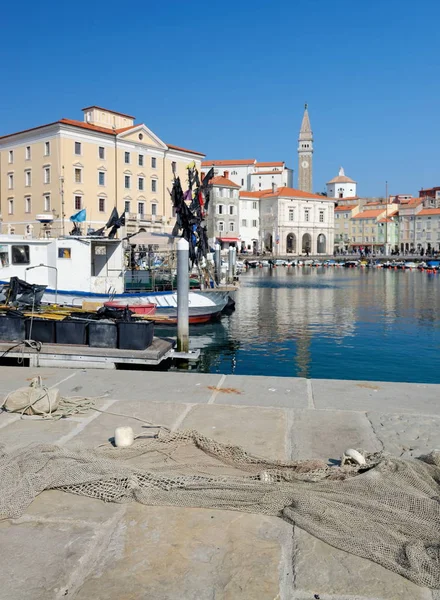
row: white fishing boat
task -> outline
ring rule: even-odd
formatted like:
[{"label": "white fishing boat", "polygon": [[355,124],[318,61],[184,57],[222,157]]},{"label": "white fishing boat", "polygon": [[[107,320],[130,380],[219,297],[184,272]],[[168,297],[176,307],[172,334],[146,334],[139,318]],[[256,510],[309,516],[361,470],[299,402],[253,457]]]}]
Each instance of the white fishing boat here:
[{"label": "white fishing boat", "polygon": [[[103,303],[110,300],[125,302],[130,305],[152,303],[156,304],[158,311],[163,311],[171,317],[177,314],[177,295],[175,291],[126,293],[124,289],[124,254],[121,240],[116,239],[85,237],[69,237],[54,239],[36,239],[13,235],[0,235],[0,284],[8,284],[11,277],[17,277],[29,283],[47,286],[43,296],[43,302],[71,306],[81,306],[84,301]],[[229,296],[227,291],[189,291],[190,316],[216,316],[228,305]]]}]

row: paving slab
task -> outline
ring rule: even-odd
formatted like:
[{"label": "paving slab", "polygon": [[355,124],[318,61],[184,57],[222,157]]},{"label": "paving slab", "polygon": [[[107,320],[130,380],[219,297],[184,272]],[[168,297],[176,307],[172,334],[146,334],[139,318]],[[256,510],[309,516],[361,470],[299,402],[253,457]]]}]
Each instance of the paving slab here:
[{"label": "paving slab", "polygon": [[105,412],[100,414],[88,424],[73,438],[65,446],[70,447],[81,445],[89,447],[94,447],[107,442],[114,436],[115,428],[121,426],[130,426],[136,435],[152,436],[156,434],[158,430],[129,417],[136,417],[157,425],[161,425],[170,428],[181,420],[178,418],[186,413],[187,408],[186,404],[178,404],[142,401],[116,401],[108,407],[108,411],[126,416],[116,416]]},{"label": "paving slab", "polygon": [[382,450],[382,445],[374,433],[370,423],[365,414],[345,411],[299,410],[294,410],[293,424],[291,434],[292,458],[296,460],[304,460],[313,458],[339,460],[347,448],[362,449],[369,452],[374,452]]},{"label": "paving slab", "polygon": [[267,458],[278,459],[282,460],[288,458],[286,454],[286,436],[287,420],[285,411],[277,409],[227,406],[211,405],[195,405],[185,418],[180,429],[195,429],[207,436],[224,443],[234,444],[243,446],[249,452]]},{"label": "paving slab", "polygon": [[0,426],[1,428],[3,418],[8,419],[8,424],[0,429],[0,442],[5,445],[7,451],[11,451],[15,449],[24,447],[31,444],[42,443],[55,444],[66,435],[72,433],[78,426],[78,421],[64,419],[60,420],[46,420],[30,417],[19,418],[15,420],[11,420],[11,415],[7,413],[0,413]]},{"label": "paving slab", "polygon": [[440,416],[440,385],[434,384],[420,384],[389,382],[352,381],[340,380],[325,380],[313,379],[312,385],[315,408],[322,409],[369,411],[392,413],[406,413],[434,415]]},{"label": "paving slab", "polygon": [[0,370],[0,401],[3,400],[3,396],[12,391],[20,387],[28,386],[33,377],[37,376],[41,376],[45,385],[49,387],[54,386],[67,377],[72,374],[72,370],[68,369],[32,368],[16,366],[16,367],[2,366]]},{"label": "paving slab", "polygon": [[95,396],[105,395],[109,398],[129,401],[136,400],[170,402],[183,402],[206,403],[212,395],[212,388],[215,388],[220,380],[220,376],[215,374],[198,374],[144,371],[108,370],[104,372],[93,370],[78,371],[76,375],[59,386],[62,394],[66,396],[80,395]]},{"label": "paving slab", "polygon": [[229,375],[223,381],[220,389],[215,397],[215,404],[227,404],[270,407],[287,408],[307,408],[308,403],[307,396],[307,380],[302,378],[268,377]]},{"label": "paving slab", "polygon": [[0,553],[1,573],[0,600],[47,600],[54,599],[61,588],[67,584],[71,573],[78,567],[89,544],[93,540],[95,533],[90,527],[65,524],[46,524],[42,525],[36,522],[14,524],[3,522],[0,526]]},{"label": "paving slab", "polygon": [[328,597],[337,598],[346,597],[358,599],[379,600],[432,600],[431,590],[423,588],[373,562],[332,547],[295,526],[294,533],[294,565],[296,598],[313,598],[319,596],[324,599]]},{"label": "paving slab", "polygon": [[65,492],[54,490],[47,490],[38,495],[24,513],[23,519],[32,518],[47,521],[46,520],[74,522],[84,524],[88,523],[93,524],[103,524],[114,516],[116,512],[120,510],[120,505],[113,503],[106,503],[100,500]]},{"label": "paving slab", "polygon": [[423,416],[406,414],[402,415],[391,414],[380,414],[372,412],[368,415],[376,434],[383,444],[384,450],[398,457],[408,458],[420,456],[440,447],[440,417]]},{"label": "paving slab", "polygon": [[117,529],[108,549],[104,550],[97,566],[81,587],[76,596],[76,600],[104,600],[120,598],[124,600],[135,600],[153,598],[164,600],[233,600],[273,599],[278,597],[283,535],[291,531],[291,526],[274,517],[236,513],[230,511],[193,509],[170,507],[148,507],[140,505],[129,505],[124,521]]}]

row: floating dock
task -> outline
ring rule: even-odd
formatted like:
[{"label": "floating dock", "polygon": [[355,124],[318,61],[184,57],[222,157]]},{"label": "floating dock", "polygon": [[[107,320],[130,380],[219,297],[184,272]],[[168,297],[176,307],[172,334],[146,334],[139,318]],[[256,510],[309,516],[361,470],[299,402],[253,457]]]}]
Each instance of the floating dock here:
[{"label": "floating dock", "polygon": [[36,367],[55,367],[101,369],[115,369],[119,365],[131,365],[156,366],[166,360],[176,360],[197,361],[200,355],[200,350],[186,353],[174,351],[174,341],[155,337],[151,345],[146,350],[128,350],[108,348],[97,348],[86,346],[54,344],[43,344],[33,347],[28,346],[25,342],[19,344],[12,342],[0,342],[0,364],[4,358],[15,358],[25,366]]}]

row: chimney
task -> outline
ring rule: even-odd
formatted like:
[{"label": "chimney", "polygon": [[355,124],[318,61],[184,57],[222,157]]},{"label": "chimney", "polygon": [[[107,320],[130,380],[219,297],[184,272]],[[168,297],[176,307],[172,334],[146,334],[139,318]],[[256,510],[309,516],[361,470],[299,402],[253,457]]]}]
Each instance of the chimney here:
[{"label": "chimney", "polygon": [[224,171],[224,177],[225,179],[229,179],[229,171]]}]

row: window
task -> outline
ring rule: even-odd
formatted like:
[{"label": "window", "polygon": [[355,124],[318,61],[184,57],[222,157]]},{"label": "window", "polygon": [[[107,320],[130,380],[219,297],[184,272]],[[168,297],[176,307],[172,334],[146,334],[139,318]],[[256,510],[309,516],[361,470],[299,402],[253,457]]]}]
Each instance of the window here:
[{"label": "window", "polygon": [[71,248],[69,247],[59,247],[58,250],[58,258],[63,259],[71,259]]},{"label": "window", "polygon": [[26,171],[25,172],[25,186],[27,187],[31,186],[31,172],[32,171],[28,170]]},{"label": "window", "polygon": [[49,156],[50,154],[50,142],[48,141],[46,142],[45,143],[44,150],[44,154],[45,156]]},{"label": "window", "polygon": [[44,198],[44,210],[45,212],[49,212],[51,210],[51,206],[50,195],[45,195]]},{"label": "window", "polygon": [[325,211],[321,210],[319,212],[319,222],[323,223],[324,221],[324,212]]},{"label": "window", "polygon": [[45,167],[44,170],[44,182],[45,184],[49,184],[51,180],[51,178],[50,167]]},{"label": "window", "polygon": [[347,221],[345,224],[344,222],[344,228],[347,229],[348,229],[348,225],[349,225]]},{"label": "window", "polygon": [[253,220],[252,223],[252,227],[256,228],[257,226],[257,220]]},{"label": "window", "polygon": [[417,230],[421,230],[421,226],[422,226],[421,222],[417,222]]},{"label": "window", "polygon": [[344,219],[348,219],[348,213],[345,213],[344,215]]},{"label": "window", "polygon": [[365,236],[365,242],[369,242],[369,237],[367,236]]},{"label": "window", "polygon": [[229,192],[229,198],[233,198],[234,194],[234,190],[230,189]]},{"label": "window", "polygon": [[81,210],[82,206],[82,197],[80,196],[75,196],[74,199],[74,206],[75,210]]},{"label": "window", "polygon": [[144,215],[144,203],[142,202],[138,202],[138,213],[142,218]]},{"label": "window", "polygon": [[427,232],[426,235],[426,240],[431,240],[431,234],[432,236],[431,232]]},{"label": "window", "polygon": [[144,166],[144,156],[141,154],[139,154],[138,159],[138,165],[140,166]]},{"label": "window", "polygon": [[158,215],[157,214],[157,204],[153,203],[151,206],[151,214],[154,216]]},{"label": "window", "polygon": [[218,214],[223,214],[223,205],[220,204],[217,206],[217,210]]},{"label": "window", "polygon": [[99,159],[104,160],[105,158],[105,148],[103,147],[99,147],[98,150]]},{"label": "window", "polygon": [[294,208],[289,208],[288,215],[288,220],[290,221],[294,221]]},{"label": "window", "polygon": [[242,223],[241,221],[242,227],[247,227],[247,221],[246,219],[242,219]]},{"label": "window", "polygon": [[25,213],[31,213],[31,199],[30,197],[26,197],[25,200]]},{"label": "window", "polygon": [[98,199],[99,207],[99,212],[105,212],[105,198],[100,198]]},{"label": "window", "polygon": [[218,230],[219,232],[223,232],[224,230],[224,222],[220,221],[219,223],[218,221]]},{"label": "window", "polygon": [[28,245],[11,245],[11,260],[13,265],[20,264],[30,264],[30,254]]},{"label": "window", "polygon": [[335,219],[339,219],[340,217],[339,213],[338,215],[337,213],[335,216]]},{"label": "window", "polygon": [[9,174],[8,177],[8,189],[11,190],[14,188],[14,176],[13,174]]},{"label": "window", "polygon": [[99,171],[98,174],[98,182],[100,186],[104,186],[105,184],[105,172],[103,171]]},{"label": "window", "polygon": [[233,205],[229,205],[229,215],[234,215],[234,207]]},{"label": "window", "polygon": [[82,169],[78,168],[75,168],[74,173],[75,184],[76,183],[81,183],[82,181]]},{"label": "window", "polygon": [[142,177],[138,177],[138,190],[143,191],[144,189],[144,178]]},{"label": "window", "polygon": [[241,182],[242,187],[244,184],[244,180],[242,177]]},{"label": "window", "polygon": [[157,190],[157,182],[156,180],[152,180],[151,183],[151,190],[152,192],[156,192]]},{"label": "window", "polygon": [[308,222],[309,222],[310,218],[310,213],[309,209],[305,209],[304,213],[305,221]]},{"label": "window", "polygon": [[154,157],[152,157],[151,160],[151,166],[152,168],[156,168],[156,163],[157,159]]},{"label": "window", "polygon": [[124,155],[124,160],[125,164],[130,164],[130,152],[125,152]]},{"label": "window", "polygon": [[257,202],[255,201],[253,202],[252,203],[252,207],[254,210],[257,209]]},{"label": "window", "polygon": [[175,161],[174,160],[171,164],[173,174],[174,173],[176,173],[176,169],[177,165]]},{"label": "window", "polygon": [[79,142],[75,142],[75,147],[74,152],[75,150],[75,155],[81,155],[81,143]]},{"label": "window", "polygon": [[130,188],[130,176],[126,175],[124,180],[125,182],[125,188],[128,189]]},{"label": "window", "polygon": [[229,225],[229,230],[230,232],[234,232],[234,222],[230,222]]},{"label": "window", "polygon": [[31,148],[30,146],[26,146],[25,152],[25,156],[26,160],[30,160],[31,158]]},{"label": "window", "polygon": [[421,233],[417,233],[416,239],[419,240],[421,240]]},{"label": "window", "polygon": [[8,213],[9,215],[13,215],[14,213],[14,201],[13,199],[9,199],[8,202]]},{"label": "window", "polygon": [[13,163],[14,155],[13,150],[10,150],[8,154],[8,163],[11,164]]},{"label": "window", "polygon": [[130,212],[130,201],[125,201],[124,211],[128,213]]},{"label": "window", "polygon": [[431,221],[429,217],[426,225],[428,230],[432,229],[431,228]]}]

